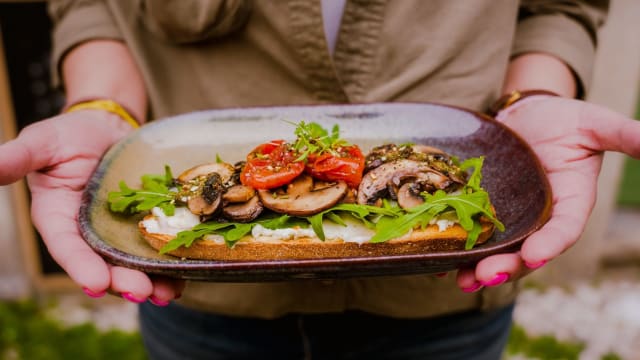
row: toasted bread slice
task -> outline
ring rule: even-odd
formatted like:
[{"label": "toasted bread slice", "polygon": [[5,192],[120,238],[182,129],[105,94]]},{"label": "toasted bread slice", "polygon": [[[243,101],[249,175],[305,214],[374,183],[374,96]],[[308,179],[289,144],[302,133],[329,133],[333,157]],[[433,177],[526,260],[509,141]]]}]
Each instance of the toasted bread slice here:
[{"label": "toasted bread slice", "polygon": [[[458,223],[446,229],[441,232],[437,225],[430,225],[423,229],[418,228],[403,237],[380,243],[366,243],[346,242],[341,239],[328,239],[324,241],[316,237],[300,237],[288,240],[267,236],[254,237],[249,235],[243,238],[230,248],[224,242],[207,239],[202,239],[195,242],[188,248],[182,247],[168,253],[181,258],[228,261],[253,261],[295,259],[339,258],[401,255],[460,250],[464,249],[467,237],[467,233]],[[144,239],[154,248],[159,250],[175,237],[173,235],[148,232],[142,220],[139,224],[139,229]],[[491,221],[482,221],[482,230],[476,244],[481,244],[487,241],[493,233],[495,228]],[[148,215],[145,219],[153,219],[154,215]]]}]

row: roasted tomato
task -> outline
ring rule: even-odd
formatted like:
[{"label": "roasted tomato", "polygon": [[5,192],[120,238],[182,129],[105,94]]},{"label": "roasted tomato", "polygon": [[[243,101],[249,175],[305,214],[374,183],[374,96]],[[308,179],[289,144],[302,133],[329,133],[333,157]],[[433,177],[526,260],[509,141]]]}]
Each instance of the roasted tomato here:
[{"label": "roasted tomato", "polygon": [[295,161],[299,155],[283,140],[275,140],[268,143],[262,144],[255,148],[247,157],[246,163],[240,175],[240,180],[243,185],[250,186],[257,189],[270,189],[279,187],[289,183],[304,171],[305,165],[303,161]]},{"label": "roasted tomato", "polygon": [[329,152],[325,152],[319,155],[309,154],[306,168],[306,172],[316,179],[327,181],[345,181],[351,188],[357,188],[362,179],[365,161],[364,156],[358,146],[353,145],[341,146]]}]

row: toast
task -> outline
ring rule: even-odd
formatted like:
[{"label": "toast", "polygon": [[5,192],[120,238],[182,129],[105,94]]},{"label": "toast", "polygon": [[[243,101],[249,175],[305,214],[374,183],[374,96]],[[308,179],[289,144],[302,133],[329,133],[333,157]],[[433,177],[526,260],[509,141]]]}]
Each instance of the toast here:
[{"label": "toast", "polygon": [[[193,259],[228,261],[293,260],[329,258],[369,257],[418,254],[432,252],[458,251],[464,249],[468,233],[458,224],[454,224],[441,231],[438,225],[429,225],[423,229],[418,228],[399,238],[392,239],[382,243],[358,242],[348,242],[338,237],[322,240],[315,236],[304,236],[286,239],[265,235],[261,235],[257,237],[250,235],[245,236],[231,247],[225,244],[221,236],[211,235],[193,243],[190,247],[181,247],[168,253],[177,257]],[[174,239],[175,235],[160,233],[154,233],[147,231],[144,220],[154,219],[155,215],[149,214],[138,225],[141,234],[145,241],[155,249],[160,250],[170,241]],[[477,240],[476,245],[486,242],[494,232],[495,228],[493,222],[482,220],[482,230]],[[365,226],[349,222],[348,226]]]},{"label": "toast", "polygon": [[295,129],[296,141],[274,140],[259,145],[248,154],[245,160],[232,164],[216,157],[216,162],[197,165],[174,177],[167,165],[164,175],[143,175],[141,190],[133,189],[121,182],[119,192],[109,192],[108,199],[111,211],[126,213],[151,212],[137,225],[143,239],[160,252],[183,258],[226,261],[279,260],[387,256],[466,250],[487,241],[496,229],[504,232],[504,226],[497,218],[488,194],[481,186],[483,157],[469,158],[462,162],[440,149],[423,144],[398,144],[388,143],[372,148],[365,156],[358,146],[340,139],[337,125],[330,132],[317,124],[300,122]]}]

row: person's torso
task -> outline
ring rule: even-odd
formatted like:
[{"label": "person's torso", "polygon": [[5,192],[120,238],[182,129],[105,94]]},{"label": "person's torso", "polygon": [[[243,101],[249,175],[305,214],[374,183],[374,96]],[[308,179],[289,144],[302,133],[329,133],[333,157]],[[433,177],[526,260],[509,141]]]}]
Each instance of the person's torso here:
[{"label": "person's torso", "polygon": [[[323,26],[321,1],[292,0],[274,1],[153,0],[119,1],[111,0],[109,6],[144,76],[154,118],[197,110],[235,107],[335,103],[403,102],[438,102],[482,111],[498,96],[509,58],[516,23],[517,1],[476,0],[472,2],[461,0],[422,1],[348,0],[344,8],[333,52],[329,51]],[[466,295],[456,287],[454,274],[442,279],[429,275],[422,275],[321,281],[311,280],[261,284],[189,283],[181,302],[205,310],[244,316],[273,317],[292,312],[332,312],[355,309],[397,317],[429,316],[475,308],[490,308],[513,301],[516,285],[511,284]]]}]

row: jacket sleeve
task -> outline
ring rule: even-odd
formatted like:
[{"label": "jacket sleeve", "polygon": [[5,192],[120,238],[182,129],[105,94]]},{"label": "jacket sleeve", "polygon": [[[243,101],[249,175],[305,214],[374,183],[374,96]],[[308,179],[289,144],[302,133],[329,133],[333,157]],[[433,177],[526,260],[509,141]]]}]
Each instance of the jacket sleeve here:
[{"label": "jacket sleeve", "polygon": [[542,0],[523,0],[520,6],[517,29],[512,51],[512,57],[529,52],[539,52],[551,54],[562,60],[574,71],[578,84],[578,97],[583,97],[590,85],[597,42],[597,31],[604,22],[606,17],[609,5],[609,0],[572,1]]},{"label": "jacket sleeve", "polygon": [[48,5],[49,15],[53,23],[52,46],[51,64],[52,68],[51,72],[53,84],[58,87],[61,83],[61,66],[64,56],[74,47],[89,40],[100,39],[122,40],[122,35],[118,29],[105,2],[97,0],[49,0]]}]

